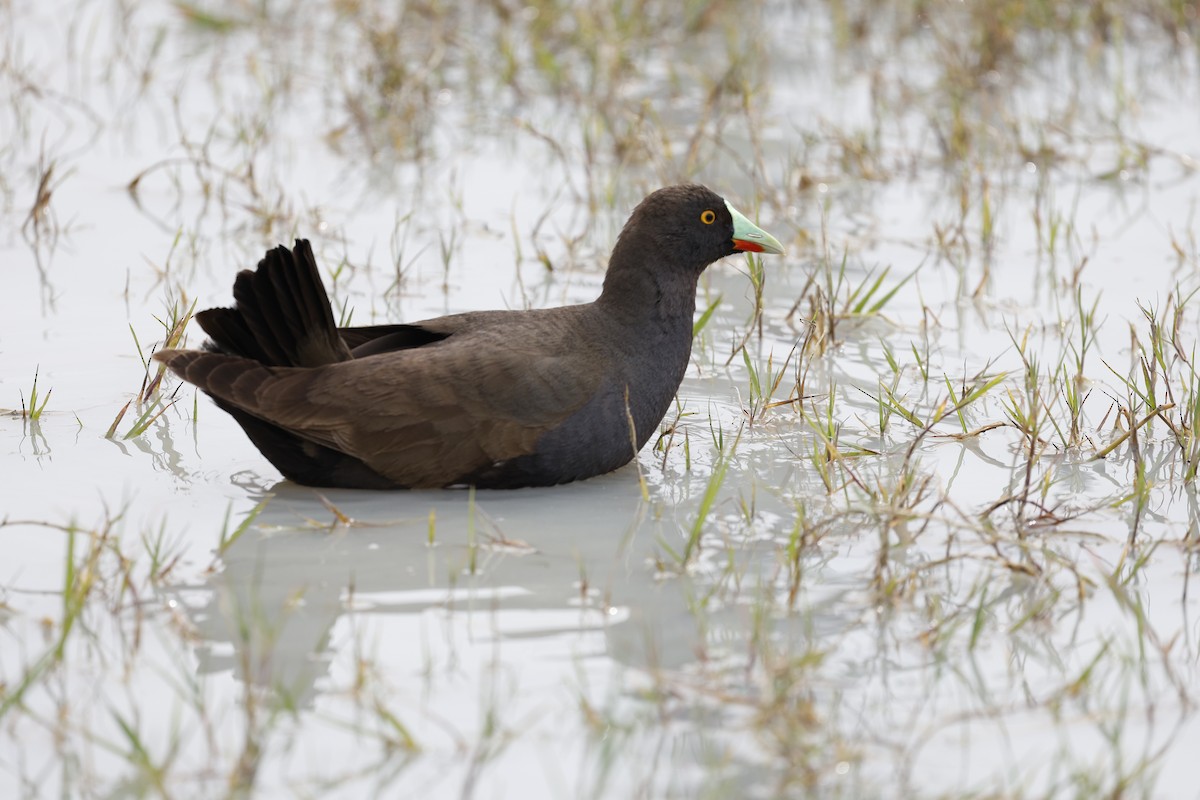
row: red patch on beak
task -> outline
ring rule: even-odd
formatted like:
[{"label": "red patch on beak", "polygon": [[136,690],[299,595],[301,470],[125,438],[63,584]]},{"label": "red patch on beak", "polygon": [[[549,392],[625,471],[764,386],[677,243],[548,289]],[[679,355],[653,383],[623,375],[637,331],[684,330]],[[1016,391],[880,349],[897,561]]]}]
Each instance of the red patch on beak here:
[{"label": "red patch on beak", "polygon": [[733,239],[734,249],[739,250],[753,252],[763,252],[764,248],[760,244],[745,240]]}]

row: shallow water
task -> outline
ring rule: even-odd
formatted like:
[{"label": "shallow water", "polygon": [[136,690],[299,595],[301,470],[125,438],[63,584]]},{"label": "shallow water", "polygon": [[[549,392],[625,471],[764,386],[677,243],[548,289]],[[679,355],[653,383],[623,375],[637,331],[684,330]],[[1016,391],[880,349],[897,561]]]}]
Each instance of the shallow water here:
[{"label": "shallow water", "polygon": [[[1135,391],[1153,359],[1145,307],[1178,332],[1155,373],[1156,402],[1186,405],[1196,384],[1183,363],[1197,337],[1197,77],[1192,29],[1169,33],[1138,7],[1107,42],[1090,29],[1021,31],[995,69],[964,89],[975,9],[948,4],[913,22],[899,5],[871,16],[839,5],[696,8],[680,26],[675,5],[650,5],[628,18],[586,6],[300,4],[14,3],[0,7],[5,104],[0,111],[3,289],[0,386],[0,503],[0,795],[619,796],[1198,796],[1189,761],[1197,738],[1196,493],[1166,411],[1102,460],[1093,456],[1152,408]],[[232,276],[276,242],[311,236],[337,309],[362,325],[488,307],[538,307],[590,300],[599,289],[607,250],[632,206],[649,188],[687,178],[710,184],[786,243],[788,256],[766,260],[760,327],[748,263],[732,258],[705,273],[698,307],[720,302],[701,334],[665,438],[630,467],[577,485],[510,492],[316,492],[282,482],[231,420],[188,387],[164,389],[178,401],[141,434],[123,439],[142,410],[134,406],[106,439],[118,410],[137,393],[172,306],[227,304]],[[980,398],[923,431],[893,407],[881,431],[881,384],[923,423],[977,381],[1004,373]],[[1046,417],[1033,449],[1012,421],[1035,392]],[[802,349],[825,320],[815,285],[841,310],[827,348]],[[1086,391],[1078,441],[1067,446],[1066,385]],[[47,407],[37,422],[21,418],[35,376]],[[1078,371],[1082,317],[1095,303],[1095,325]],[[31,211],[46,172],[50,200]],[[885,268],[879,292],[852,310]]]}]

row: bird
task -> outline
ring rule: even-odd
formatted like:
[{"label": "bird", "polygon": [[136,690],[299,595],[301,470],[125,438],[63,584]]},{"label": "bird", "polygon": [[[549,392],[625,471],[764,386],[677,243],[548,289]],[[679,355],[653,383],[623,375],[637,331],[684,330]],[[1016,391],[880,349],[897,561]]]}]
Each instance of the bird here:
[{"label": "bird", "polygon": [[698,278],[711,263],[739,251],[782,255],[782,245],[706,186],[688,183],[657,189],[636,206],[613,246],[599,297],[592,302],[544,309],[473,311],[408,323],[338,328],[308,239],[270,249],[254,270],[241,270],[232,286],[236,306],[204,309],[194,317],[209,338],[200,349],[167,349],[153,355],[179,378],[198,387],[235,420],[264,457],[287,479],[306,486],[356,489],[515,488],[561,484],[609,472],[631,462],[669,410],[690,361]]}]

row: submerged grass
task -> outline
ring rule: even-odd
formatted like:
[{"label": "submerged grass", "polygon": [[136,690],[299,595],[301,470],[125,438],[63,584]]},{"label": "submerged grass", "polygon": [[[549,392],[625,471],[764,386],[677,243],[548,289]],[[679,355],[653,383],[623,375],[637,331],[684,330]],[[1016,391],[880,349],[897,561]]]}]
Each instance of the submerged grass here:
[{"label": "submerged grass", "polygon": [[35,372],[29,394],[27,407],[24,394],[21,398],[21,418],[35,422],[39,421],[48,404],[53,390],[48,390],[44,396],[40,395],[38,389],[38,380],[40,373],[40,366]]},{"label": "submerged grass", "polygon": [[[167,369],[164,363],[155,363],[143,350],[135,329],[131,323],[130,330],[143,370],[141,387],[135,397],[122,406],[106,432],[105,438],[112,439],[116,436],[119,426],[131,405],[140,413],[122,439],[128,440],[140,436],[148,430],[171,408],[179,401],[173,396],[182,389],[182,385],[176,386],[171,397],[164,397],[160,390]],[[185,333],[195,311],[196,301],[194,300],[184,309],[179,300],[172,304],[165,319],[156,319],[163,330],[162,349],[176,349],[184,346]],[[180,239],[177,235],[175,245]]]}]

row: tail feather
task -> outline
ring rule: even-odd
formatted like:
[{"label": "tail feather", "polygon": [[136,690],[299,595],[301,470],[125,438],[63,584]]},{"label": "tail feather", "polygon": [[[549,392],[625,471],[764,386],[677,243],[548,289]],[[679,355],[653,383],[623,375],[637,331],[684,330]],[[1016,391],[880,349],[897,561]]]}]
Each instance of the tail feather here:
[{"label": "tail feather", "polygon": [[284,356],[280,353],[272,354],[268,353],[246,324],[244,316],[239,310],[231,308],[211,308],[195,314],[195,319],[211,339],[203,344],[207,351],[244,357],[265,365],[277,366],[282,365]]},{"label": "tail feather", "polygon": [[313,367],[350,359],[352,354],[341,339],[308,240],[297,240],[293,251],[281,245],[268,252],[255,271],[244,270],[238,274],[234,285],[235,309],[210,309],[197,315],[197,321],[213,340],[208,349],[252,359],[268,366]]}]

